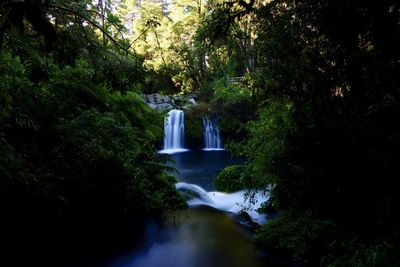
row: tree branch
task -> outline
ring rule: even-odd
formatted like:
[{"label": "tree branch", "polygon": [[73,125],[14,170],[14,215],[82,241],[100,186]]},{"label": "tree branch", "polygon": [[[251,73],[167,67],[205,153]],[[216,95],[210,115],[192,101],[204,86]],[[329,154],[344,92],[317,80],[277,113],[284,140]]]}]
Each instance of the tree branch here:
[{"label": "tree branch", "polygon": [[[138,59],[138,57],[134,54],[129,51],[130,45],[127,47],[124,46],[112,36],[103,28],[95,22],[79,12],[69,8],[52,4],[48,6],[55,9],[61,10],[65,12],[70,13],[83,19],[90,24],[101,31],[103,35],[107,37],[111,42],[126,53]],[[97,13],[98,12],[87,10],[84,11]]]}]

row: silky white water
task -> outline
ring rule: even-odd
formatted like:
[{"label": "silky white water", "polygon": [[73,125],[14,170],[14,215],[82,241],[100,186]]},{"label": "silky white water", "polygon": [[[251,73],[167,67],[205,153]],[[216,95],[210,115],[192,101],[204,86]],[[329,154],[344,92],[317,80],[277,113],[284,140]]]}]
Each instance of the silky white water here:
[{"label": "silky white water", "polygon": [[178,170],[172,173],[180,182],[175,185],[187,198],[190,208],[166,213],[162,223],[149,221],[146,225],[142,246],[113,261],[112,265],[108,265],[105,267],[148,267],[152,266],[189,267],[244,267],[276,266],[265,264],[264,259],[265,254],[261,254],[256,247],[249,228],[243,227],[248,221],[237,215],[244,209],[255,223],[263,224],[267,217],[256,211],[269,197],[262,192],[253,191],[254,197],[248,199],[246,191],[241,191],[230,194],[215,191],[213,182],[218,172],[227,165],[240,163],[241,159],[234,159],[225,151],[212,151],[192,150],[186,153],[177,153],[170,156],[173,161],[170,165]]},{"label": "silky white water", "polygon": [[169,112],[164,121],[164,149],[158,152],[161,153],[172,154],[174,153],[188,151],[188,150],[184,148],[184,112],[181,110],[174,109]]},{"label": "silky white water", "polygon": [[205,117],[204,119],[203,117],[203,122],[204,134],[203,132],[204,138],[204,150],[223,150],[223,146],[219,127],[217,119],[215,118],[211,120],[209,118]]},{"label": "silky white water", "polygon": [[187,190],[197,194],[197,196],[187,201],[189,207],[201,206],[202,205],[209,206],[222,211],[231,213],[238,214],[242,211],[245,211],[255,223],[261,224],[265,223],[266,219],[265,214],[261,214],[257,211],[261,206],[261,204],[267,201],[269,197],[265,192],[259,190],[255,191],[242,190],[234,193],[227,193],[215,191],[208,192],[198,185],[181,182],[175,184],[178,190]]}]

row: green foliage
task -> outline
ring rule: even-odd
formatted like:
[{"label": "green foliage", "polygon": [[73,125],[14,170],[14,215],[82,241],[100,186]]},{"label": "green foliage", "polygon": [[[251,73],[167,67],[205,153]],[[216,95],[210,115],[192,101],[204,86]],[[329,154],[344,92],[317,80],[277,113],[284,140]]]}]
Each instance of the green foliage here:
[{"label": "green foliage", "polygon": [[143,131],[143,133],[149,140],[153,142],[162,138],[163,134],[163,129],[159,126],[162,125],[162,118],[155,113],[151,111],[150,107],[144,102],[140,95],[134,92],[128,92],[123,95],[119,92],[114,92],[111,96],[112,101],[108,105],[114,108],[112,109],[116,112],[118,111],[128,119],[130,123]]},{"label": "green foliage", "polygon": [[246,85],[238,84],[229,84],[225,78],[221,78],[213,81],[207,85],[213,93],[210,97],[210,109],[219,114],[220,120],[220,128],[223,136],[233,138],[239,140],[243,137],[238,130],[248,121],[254,118],[253,104],[251,100],[251,93]]},{"label": "green foliage", "polygon": [[41,62],[30,61],[29,65],[4,50],[0,61],[1,77],[0,90],[1,100],[0,119],[1,123],[0,140],[3,156],[0,161],[0,181],[1,203],[9,203],[15,199],[14,208],[19,209],[22,217],[27,223],[31,221],[30,214],[35,213],[40,217],[74,216],[78,214],[84,214],[85,218],[130,215],[140,212],[145,212],[182,207],[184,203],[173,186],[174,180],[164,174],[162,162],[156,153],[155,142],[162,137],[161,123],[162,117],[150,109],[137,93],[131,91],[123,93],[111,90],[94,79],[95,69],[85,60],[77,60],[73,66],[61,67],[50,60],[46,63],[46,75],[34,84],[31,77]]},{"label": "green foliage", "polygon": [[[321,6],[302,2],[297,5],[273,3],[259,9],[260,15],[258,30],[262,33],[257,40],[259,47],[261,71],[264,75],[259,77],[264,83],[265,99],[288,99],[293,110],[290,114],[290,120],[286,120],[287,115],[280,110],[273,114],[268,115],[272,119],[283,114],[282,127],[265,128],[260,124],[254,127],[261,129],[255,137],[253,148],[255,171],[261,176],[271,170],[277,185],[273,191],[273,195],[280,207],[286,210],[304,210],[311,209],[322,218],[329,218],[343,226],[351,228],[355,231],[368,231],[369,227],[358,227],[372,222],[371,228],[378,229],[377,234],[384,230],[383,224],[396,228],[389,218],[400,218],[396,210],[399,202],[387,185],[398,187],[397,174],[399,169],[391,163],[399,158],[389,145],[397,146],[399,131],[391,126],[397,124],[397,119],[389,114],[395,110],[397,106],[392,85],[377,84],[377,80],[383,81],[387,79],[386,74],[381,76],[373,65],[376,59],[372,51],[359,43],[355,47],[354,38],[371,26],[369,19],[363,17],[354,5],[354,14],[366,26],[348,31],[347,41],[336,39],[337,27],[329,28],[334,32],[326,32],[324,19],[331,19],[330,15],[319,9],[340,8],[332,5],[331,1],[319,1],[325,4]],[[386,58],[378,57],[386,67],[386,73],[393,73],[394,69],[389,66]],[[379,201],[370,196],[379,194],[383,200],[389,197],[389,201]],[[384,107],[377,112],[370,112],[376,105]],[[382,123],[384,115],[392,123]],[[398,84],[398,78],[392,78],[393,84]],[[295,122],[295,132],[292,126],[289,121]],[[272,131],[276,138],[269,138]],[[365,4],[364,8],[371,9],[369,5]],[[321,52],[315,54],[315,47]],[[347,66],[351,61],[352,67]]]},{"label": "green foliage", "polygon": [[117,3],[119,16],[123,18],[131,30],[127,35],[131,45],[142,57],[145,65],[152,75],[148,77],[145,90],[148,93],[162,92],[166,94],[175,93],[178,91],[193,91],[199,88],[205,67],[205,54],[199,46],[195,44],[194,35],[201,18],[207,11],[204,0],[196,1],[180,0],[168,3],[160,1],[150,1],[144,0],[138,4],[134,2],[126,2],[122,5]]},{"label": "green foliage", "polygon": [[400,260],[397,253],[398,249],[394,242],[387,240],[378,240],[367,245],[363,242],[360,242],[356,236],[352,239],[338,240],[333,241],[329,246],[331,252],[321,259],[321,266],[337,267],[341,266],[348,267],[353,266],[360,267],[364,266],[368,267],[387,266],[400,266],[399,261]]},{"label": "green foliage", "polygon": [[235,192],[244,189],[250,189],[254,188],[252,172],[248,165],[232,165],[224,168],[218,175],[214,182],[216,189],[223,192]]},{"label": "green foliage", "polygon": [[[174,210],[178,209],[187,208],[187,205],[180,193],[178,193],[174,186],[173,188],[171,185],[177,182],[175,177],[168,174],[162,173],[160,177],[152,184],[152,191],[147,192],[151,197],[149,200],[149,204],[153,207],[157,207],[163,211],[168,210]],[[158,192],[155,194],[152,192]],[[155,167],[157,166],[152,166]]]},{"label": "green foliage", "polygon": [[109,87],[122,92],[133,91],[140,93],[140,91],[136,89],[138,85],[144,82],[145,78],[145,73],[142,67],[142,59],[134,58],[130,55],[122,56],[117,53],[113,51],[107,51],[103,58],[96,59],[96,75],[95,79],[100,83],[104,83]]},{"label": "green foliage", "polygon": [[[400,45],[400,38],[389,38],[400,34],[398,5],[393,0],[378,4],[370,1],[353,1],[342,3],[330,0],[312,1],[272,1],[268,3],[255,5],[244,14],[239,15],[243,21],[237,22],[238,9],[233,2],[230,10],[218,10],[209,16],[199,33],[211,51],[227,49],[225,54],[220,52],[220,62],[233,62],[229,60],[236,52],[252,51],[255,56],[254,68],[246,77],[244,83],[250,94],[259,119],[247,124],[248,139],[240,144],[231,146],[240,154],[248,158],[257,183],[266,185],[272,182],[271,205],[290,215],[270,227],[265,237],[274,236],[274,243],[280,248],[296,255],[301,262],[311,266],[396,266],[398,260],[391,251],[398,246],[398,241],[388,242],[398,239],[400,222],[400,201],[395,188],[399,188],[399,155],[396,151],[400,144],[399,115],[399,53],[395,47]],[[239,28],[253,31],[250,35],[234,33],[235,25],[244,25],[245,18],[252,20],[252,26]],[[335,223],[339,237],[334,239],[325,222]],[[224,99],[235,99],[236,90],[225,90]],[[323,242],[328,241],[342,244],[338,252]],[[223,67],[216,80],[228,76]],[[323,235],[321,240],[310,234],[311,230]],[[360,236],[357,242],[351,241],[354,236]],[[210,34],[207,29],[220,29]],[[386,240],[388,246],[377,240]],[[331,259],[321,263],[322,258]],[[216,86],[215,91],[223,92]],[[295,232],[300,229],[300,236]],[[229,22],[225,25],[220,21]]]},{"label": "green foliage", "polygon": [[285,215],[280,218],[273,220],[262,226],[260,230],[257,233],[257,239],[263,246],[276,251],[284,255],[292,255],[297,260],[303,262],[309,266],[319,266],[319,258],[327,252],[328,243],[330,243],[337,233],[335,224],[329,221],[316,220],[308,215],[301,216],[297,218],[295,218]]},{"label": "green foliage", "polygon": [[[127,208],[135,211],[139,210],[171,208],[173,202],[169,202],[165,192],[171,193],[171,197],[177,199],[177,194],[171,185],[173,181],[160,172],[162,166],[158,164],[153,145],[154,140],[148,134],[149,130],[143,131],[141,127],[136,127],[131,124],[125,113],[112,112],[100,113],[94,109],[82,112],[80,116],[70,121],[61,121],[58,130],[61,136],[68,138],[62,140],[69,157],[76,159],[74,169],[79,170],[81,183],[85,176],[92,183],[99,186],[99,190],[106,190],[103,194],[108,195],[113,194],[113,188],[120,187],[119,195],[127,200]],[[97,175],[96,180],[92,181],[93,173]],[[136,107],[131,104],[131,108]],[[64,170],[70,172],[74,170]]]},{"label": "green foliage", "polygon": [[175,179],[165,173],[165,160],[156,153],[155,143],[162,137],[162,116],[152,111],[139,95],[145,86],[146,74],[142,59],[130,48],[131,44],[118,38],[125,30],[120,19],[111,14],[110,1],[32,1],[3,1],[0,6],[0,207],[3,217],[1,231],[2,241],[6,246],[5,254],[17,265],[23,266],[24,259],[13,257],[14,253],[23,254],[34,264],[45,266],[54,259],[62,258],[75,263],[74,255],[84,251],[87,256],[93,251],[111,251],[128,240],[132,243],[140,234],[141,225],[148,215],[184,207],[186,204],[175,189]]},{"label": "green foliage", "polygon": [[251,93],[247,87],[243,85],[239,84],[227,84],[227,82],[224,78],[216,81],[211,85],[213,88],[213,97],[212,101],[216,103],[225,105],[228,107],[230,106],[243,104],[244,105],[250,105]]},{"label": "green foliage", "polygon": [[[222,135],[244,141],[232,147],[249,160],[249,165],[226,168],[217,180],[221,187],[231,190],[249,186],[246,179],[251,179],[251,186],[264,187],[273,182],[270,205],[288,214],[262,228],[259,237],[265,245],[296,255],[297,259],[311,266],[396,266],[400,224],[399,170],[400,118],[399,97],[400,45],[399,10],[397,1],[344,1],[324,0],[306,1],[232,2],[220,5],[213,1],[207,3],[182,0],[172,3],[169,15],[160,2],[143,1],[140,6],[123,1],[114,2],[119,16],[113,15],[111,1],[6,1],[0,5],[0,170],[0,203],[4,204],[5,217],[24,222],[37,217],[78,215],[106,216],[180,207],[182,203],[173,186],[174,180],[163,172],[162,162],[154,151],[155,141],[162,136],[161,117],[151,111],[138,96],[141,90],[170,92],[200,90],[199,96],[204,103],[187,111],[188,135],[200,141],[201,117],[215,113],[220,114]],[[240,83],[228,83],[228,77],[245,77]],[[12,209],[20,211],[24,218],[14,217]],[[133,27],[123,27],[134,17]]]},{"label": "green foliage", "polygon": [[202,148],[204,144],[203,128],[203,121],[202,123],[203,118],[210,114],[210,106],[202,101],[197,104],[192,106],[185,110],[185,136],[187,144],[190,147]]},{"label": "green foliage", "polygon": [[176,74],[176,68],[170,68],[167,66],[161,68],[156,71],[148,71],[145,79],[145,83],[144,87],[143,92],[147,94],[155,93],[159,93],[167,95],[174,95],[178,92],[177,89],[177,83],[174,82],[172,77]]},{"label": "green foliage", "polygon": [[[2,127],[6,128],[13,127],[10,125],[16,125],[19,127],[36,127],[34,122],[31,119],[24,107],[18,105],[18,101],[26,95],[32,95],[33,83],[28,79],[26,70],[21,62],[19,57],[14,58],[8,53],[1,53],[0,56],[0,92],[1,102],[0,119]],[[31,99],[27,100],[31,102]]]},{"label": "green foliage", "polygon": [[280,174],[279,171],[283,164],[280,159],[287,151],[289,147],[289,139],[295,131],[295,124],[293,118],[293,104],[288,100],[270,99],[265,103],[258,120],[249,122],[247,126],[249,133],[249,141],[238,147],[241,154],[252,160],[254,175],[258,179],[261,184],[279,183]]},{"label": "green foliage", "polygon": [[210,46],[228,35],[231,25],[229,22],[231,20],[230,15],[231,15],[229,9],[225,9],[218,6],[210,15],[205,17],[202,22],[200,26],[197,30],[196,38],[207,46]]},{"label": "green foliage", "polygon": [[339,227],[329,220],[318,220],[307,214],[295,216],[287,214],[283,214],[280,218],[270,221],[259,229],[256,235],[258,242],[269,250],[279,254],[284,257],[293,256],[296,261],[311,266],[347,267],[354,266],[376,267],[379,266],[398,266],[398,256],[396,252],[398,248],[392,241],[386,240],[375,240],[371,242],[365,242],[358,237],[354,237],[349,233],[345,233],[341,232]]}]

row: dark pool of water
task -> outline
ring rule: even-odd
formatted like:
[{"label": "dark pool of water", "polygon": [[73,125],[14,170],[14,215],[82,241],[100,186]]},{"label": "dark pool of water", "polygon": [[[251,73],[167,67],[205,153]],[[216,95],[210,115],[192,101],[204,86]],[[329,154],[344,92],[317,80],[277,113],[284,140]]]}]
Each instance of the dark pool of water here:
[{"label": "dark pool of water", "polygon": [[[178,211],[168,215],[161,224],[154,221],[147,224],[145,241],[141,248],[129,251],[117,258],[106,267],[238,267],[277,266],[267,263],[268,257],[256,248],[252,235],[248,229],[238,224],[233,215],[221,212],[208,207],[197,207],[182,211]],[[228,165],[240,163],[241,159],[233,158],[225,151],[202,151],[198,150],[174,154],[170,157],[175,161],[169,165],[173,167],[178,171],[174,175],[180,181],[199,185],[208,191],[214,190],[213,182],[219,171]]]},{"label": "dark pool of water", "polygon": [[155,223],[153,224],[149,223],[147,229],[149,242],[145,244],[142,249],[129,252],[121,256],[106,267],[217,267],[252,267],[265,266],[264,255],[255,249],[254,243],[249,233],[243,228],[238,225],[231,217],[212,209],[204,207],[199,207],[169,214],[162,227]]},{"label": "dark pool of water", "polygon": [[179,181],[183,182],[196,184],[208,191],[215,190],[213,183],[218,173],[226,166],[240,163],[244,161],[239,158],[234,158],[226,151],[214,151],[192,150],[191,151],[173,154],[169,156],[175,162],[168,165],[177,169],[177,173],[172,173]]},{"label": "dark pool of water", "polygon": [[[233,215],[224,213],[208,207],[198,207],[167,214],[163,220],[155,219],[149,219],[144,227],[140,243],[118,254],[103,260],[96,259],[95,264],[78,265],[81,267],[89,267],[93,266],[100,267],[256,267],[261,266],[272,267],[281,266],[274,263],[269,263],[269,256],[257,249],[249,229],[237,223]],[[174,162],[169,165],[175,167],[178,172],[174,174],[179,181],[197,184],[208,191],[214,190],[213,182],[219,171],[227,165],[236,164],[243,160],[232,158],[226,151],[202,151],[198,150],[174,154],[170,157]]]}]

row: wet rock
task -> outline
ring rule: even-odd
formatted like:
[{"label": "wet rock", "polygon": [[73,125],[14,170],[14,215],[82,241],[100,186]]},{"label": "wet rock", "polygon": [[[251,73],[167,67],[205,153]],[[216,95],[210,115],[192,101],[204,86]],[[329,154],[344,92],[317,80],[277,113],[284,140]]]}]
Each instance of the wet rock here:
[{"label": "wet rock", "polygon": [[164,111],[169,110],[175,108],[183,108],[186,106],[195,105],[196,101],[195,96],[185,97],[187,96],[166,96],[155,93],[153,94],[142,94],[142,96],[145,102],[148,103],[151,108],[155,110],[159,110]]}]

